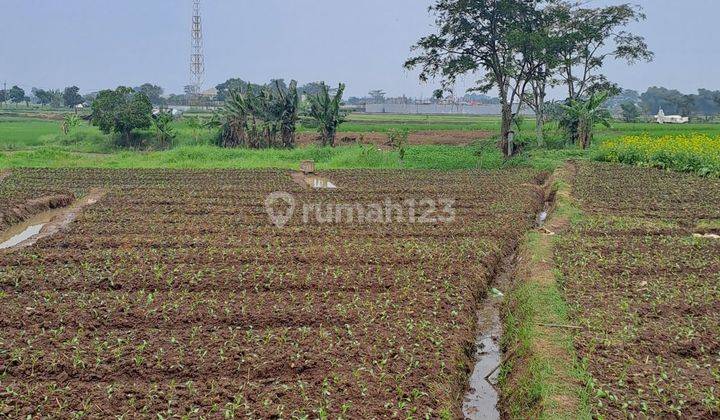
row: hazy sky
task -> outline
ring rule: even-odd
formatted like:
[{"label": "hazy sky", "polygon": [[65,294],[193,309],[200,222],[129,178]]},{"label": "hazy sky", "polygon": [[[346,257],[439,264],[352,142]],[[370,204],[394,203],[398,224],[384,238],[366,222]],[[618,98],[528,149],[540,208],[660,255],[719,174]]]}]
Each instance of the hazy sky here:
[{"label": "hazy sky", "polygon": [[[429,96],[435,85],[420,85],[415,74],[401,68],[412,43],[432,30],[432,20],[426,9],[432,0],[203,0],[207,70],[205,87],[213,86],[232,76],[263,83],[273,77],[294,78],[302,82],[318,80],[348,83],[348,96],[362,96],[372,89],[385,89],[390,95]],[[111,87],[149,82],[160,84],[169,92],[180,92],[189,81],[189,72],[191,0],[2,0],[0,34],[0,81],[25,87],[59,88],[75,83],[85,92]],[[717,19],[720,14],[720,0],[634,0],[645,8],[649,19],[631,28],[646,37],[656,56],[654,63],[629,66],[620,63],[607,65],[606,74],[623,87],[642,90],[652,85],[661,85],[692,93],[699,87],[719,89],[720,43]],[[472,78],[457,84],[458,92],[472,86]],[[618,3],[608,0],[589,0],[590,4]]]}]

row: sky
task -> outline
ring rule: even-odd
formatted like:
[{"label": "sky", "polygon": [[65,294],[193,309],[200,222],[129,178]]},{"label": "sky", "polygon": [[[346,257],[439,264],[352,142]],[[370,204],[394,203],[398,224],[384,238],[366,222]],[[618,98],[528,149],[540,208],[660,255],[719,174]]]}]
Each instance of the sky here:
[{"label": "sky", "polygon": [[[333,84],[346,82],[348,96],[364,96],[371,89],[383,89],[391,96],[428,97],[438,85],[419,83],[416,72],[404,70],[403,63],[411,54],[410,48],[419,38],[433,31],[433,19],[426,10],[433,0],[203,0],[206,65],[205,88],[214,86],[231,77],[264,83],[273,78],[297,79],[300,83],[323,80]],[[77,84],[84,93],[124,85],[135,86],[148,82],[162,85],[167,92],[180,93],[190,80],[189,68],[191,0],[2,0],[0,32],[0,82],[23,87],[56,88]],[[629,0],[644,7],[648,20],[631,26],[631,30],[645,37],[656,56],[653,63],[630,66],[624,63],[608,63],[605,72],[610,79],[625,88],[643,91],[651,85],[663,86],[690,93],[700,88],[720,89],[720,33],[716,25],[720,10],[720,0]],[[468,77],[457,83],[456,92],[461,93],[473,86],[474,77]],[[590,5],[618,4],[610,0],[587,0]]]}]

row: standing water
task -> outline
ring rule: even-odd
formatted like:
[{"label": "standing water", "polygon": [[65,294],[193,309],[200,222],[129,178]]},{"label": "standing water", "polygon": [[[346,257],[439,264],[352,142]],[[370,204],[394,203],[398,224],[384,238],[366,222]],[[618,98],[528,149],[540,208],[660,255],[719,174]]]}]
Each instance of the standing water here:
[{"label": "standing water", "polygon": [[[502,303],[503,293],[498,289],[505,290],[512,288],[512,282],[515,275],[515,266],[517,254],[514,252],[501,262],[500,271],[494,280],[493,287],[477,313],[480,332],[476,340],[475,365],[469,381],[469,390],[466,394],[463,403],[463,413],[465,418],[475,420],[495,420],[500,419],[500,413],[497,406],[499,402],[499,393],[496,388],[502,361],[502,354],[499,343],[502,333],[499,305]],[[544,209],[536,215],[536,227],[542,227],[545,223],[551,207],[551,203],[545,203]]]},{"label": "standing water", "polygon": [[29,226],[19,233],[12,236],[4,242],[0,243],[0,249],[5,249],[13,247],[36,235],[40,233],[45,224],[33,225]]}]

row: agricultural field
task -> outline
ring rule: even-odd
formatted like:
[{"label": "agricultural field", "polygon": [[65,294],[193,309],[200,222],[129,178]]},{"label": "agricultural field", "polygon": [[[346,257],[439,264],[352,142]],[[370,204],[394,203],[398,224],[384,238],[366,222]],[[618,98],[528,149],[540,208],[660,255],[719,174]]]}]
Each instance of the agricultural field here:
[{"label": "agricultural field", "polygon": [[[477,332],[476,313],[502,258],[532,225],[544,201],[538,187],[547,175],[531,169],[448,172],[420,171],[330,171],[321,173],[339,187],[334,190],[311,190],[297,183],[286,170],[222,171],[15,169],[2,183],[6,196],[41,189],[73,192],[78,198],[100,187],[106,196],[83,210],[67,228],[26,248],[0,251],[0,414],[9,417],[113,417],[122,415],[305,418],[458,417],[473,359],[471,355]],[[451,199],[453,216],[418,223],[391,213],[393,222],[343,223],[316,216],[305,223],[299,209],[282,228],[271,223],[266,213],[265,199],[272,191],[285,191],[293,195],[298,208],[310,203],[321,209],[348,203],[366,204]]]},{"label": "agricultural field", "polygon": [[720,416],[720,235],[720,181],[653,169],[632,168],[614,164],[578,164],[573,193],[580,205],[581,220],[557,241],[555,263],[560,271],[572,322],[581,327],[575,337],[575,346],[590,375],[590,410],[599,418],[667,417],[714,418]]},{"label": "agricultural field", "polygon": [[666,136],[658,138],[652,138],[647,135],[637,136],[628,136],[603,142],[594,153],[597,160],[664,169],[672,169],[685,172],[692,172],[702,176],[720,177],[720,136],[712,137],[701,134],[682,134],[684,135]]}]

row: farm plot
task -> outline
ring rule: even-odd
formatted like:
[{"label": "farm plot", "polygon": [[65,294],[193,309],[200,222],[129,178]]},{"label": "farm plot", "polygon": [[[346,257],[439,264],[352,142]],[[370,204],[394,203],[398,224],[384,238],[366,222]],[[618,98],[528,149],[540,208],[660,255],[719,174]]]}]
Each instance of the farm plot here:
[{"label": "farm plot", "polygon": [[[18,188],[37,186],[71,189],[108,188],[108,193],[99,203],[85,209],[68,230],[11,253],[0,253],[0,413],[9,417],[86,415],[97,417],[124,415],[273,417],[317,417],[460,416],[461,399],[467,385],[476,330],[476,311],[500,260],[531,225],[543,202],[537,187],[544,177],[530,170],[492,172],[338,171],[324,174],[340,187],[333,191],[313,191],[296,184],[287,173],[276,171],[171,171],[29,170],[16,173]],[[300,208],[309,203],[321,208],[347,203],[371,206],[379,202],[453,198],[454,220],[428,223],[402,221],[361,223],[310,217],[306,224]],[[298,209],[283,228],[272,224],[266,213],[265,199],[273,190],[291,193]]]},{"label": "farm plot", "polygon": [[689,175],[603,164],[580,165],[573,194],[580,200],[584,220],[560,239],[555,261],[562,270],[567,297],[576,322],[584,328],[577,336],[575,341],[580,357],[586,360],[592,379],[591,404],[597,415],[605,418],[674,416],[708,418],[720,416],[720,240],[711,235],[720,234],[720,182]]}]

